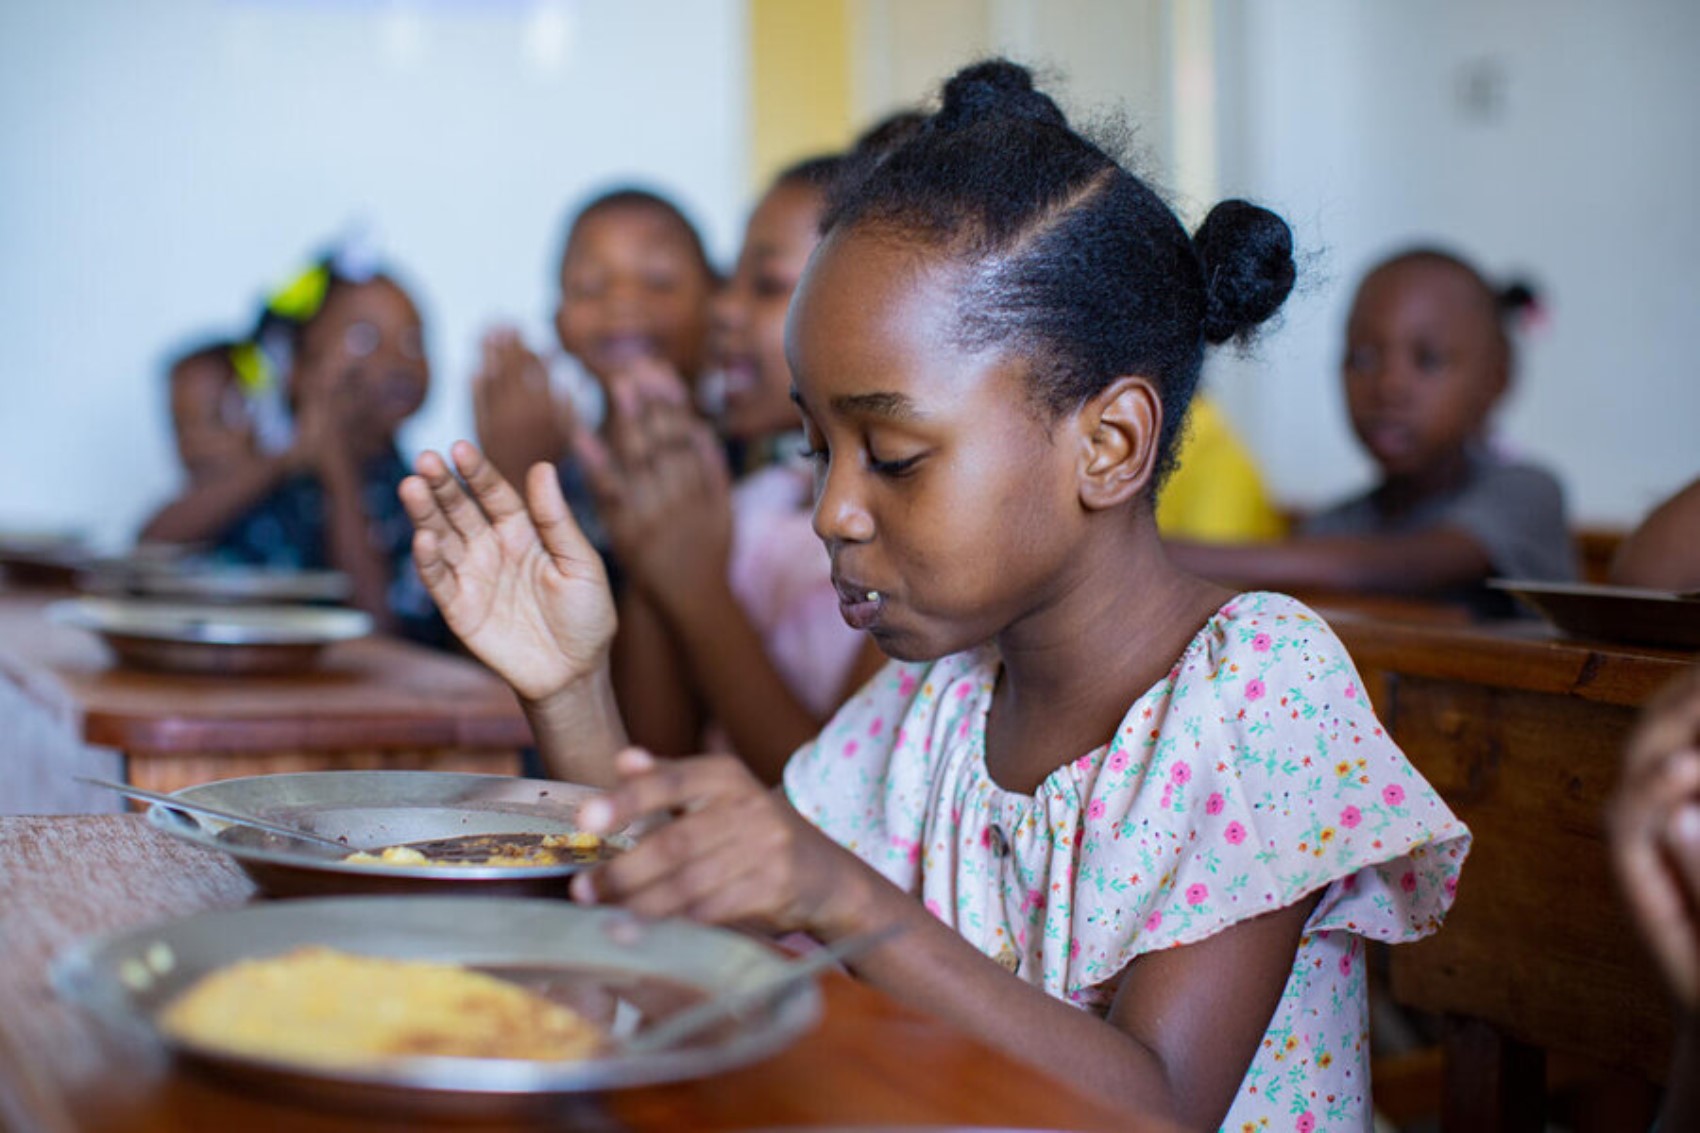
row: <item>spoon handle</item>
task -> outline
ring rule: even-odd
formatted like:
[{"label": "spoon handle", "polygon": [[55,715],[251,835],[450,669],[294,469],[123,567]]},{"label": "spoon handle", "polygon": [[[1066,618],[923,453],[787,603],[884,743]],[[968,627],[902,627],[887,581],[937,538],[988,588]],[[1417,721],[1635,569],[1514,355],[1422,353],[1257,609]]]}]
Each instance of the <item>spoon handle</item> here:
[{"label": "spoon handle", "polygon": [[844,938],[787,964],[782,971],[750,987],[719,994],[635,1034],[623,1044],[626,1054],[649,1054],[672,1047],[730,1016],[772,1000],[784,992],[849,957],[866,951],[904,930],[902,925],[890,925],[884,928]]},{"label": "spoon handle", "polygon": [[78,775],[77,779],[82,782],[112,790],[128,797],[173,809],[202,815],[236,825],[254,828],[277,835],[326,846],[345,854],[351,851],[351,847],[343,843],[300,829],[186,800],[173,795],[163,794],[121,783],[93,777]]}]

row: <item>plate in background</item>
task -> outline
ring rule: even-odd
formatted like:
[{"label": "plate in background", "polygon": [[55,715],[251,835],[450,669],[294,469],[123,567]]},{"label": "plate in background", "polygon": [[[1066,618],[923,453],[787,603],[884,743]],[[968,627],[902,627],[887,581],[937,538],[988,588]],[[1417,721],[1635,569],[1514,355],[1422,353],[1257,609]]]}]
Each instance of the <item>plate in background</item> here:
[{"label": "plate in background", "polygon": [[124,665],[179,672],[229,674],[272,674],[301,671],[312,666],[326,645],[368,635],[374,626],[370,615],[351,609],[302,606],[252,606],[158,602],[136,598],[82,597],[53,603],[47,610],[52,620],[99,633]]},{"label": "plate in background", "polygon": [[1487,585],[1508,592],[1538,612],[1559,631],[1575,637],[1642,644],[1681,650],[1700,650],[1700,593],[1685,593],[1598,584],[1494,579]]},{"label": "plate in background", "polygon": [[333,603],[346,602],[353,594],[352,580],[345,573],[331,570],[295,570],[218,564],[170,559],[157,554],[132,556],[94,564],[83,580],[84,589],[105,595],[143,597],[198,603],[264,604]]}]

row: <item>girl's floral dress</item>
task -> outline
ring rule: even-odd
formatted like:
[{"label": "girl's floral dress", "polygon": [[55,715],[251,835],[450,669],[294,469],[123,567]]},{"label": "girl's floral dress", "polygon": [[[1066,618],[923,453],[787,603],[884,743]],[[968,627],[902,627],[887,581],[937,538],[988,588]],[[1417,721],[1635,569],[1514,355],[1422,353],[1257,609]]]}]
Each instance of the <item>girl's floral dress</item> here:
[{"label": "girl's floral dress", "polygon": [[999,659],[990,646],[923,664],[892,663],[869,683],[787,767],[785,788],[798,810],[1018,976],[1087,1010],[1106,1012],[1125,966],[1145,952],[1191,943],[1320,890],[1283,994],[1223,1128],[1315,1131],[1368,1128],[1370,1121],[1364,939],[1405,942],[1435,931],[1452,900],[1470,835],[1377,723],[1344,646],[1316,614],[1284,594],[1239,594],[1215,613],[1160,682],[1131,705],[1111,743],[1053,771],[1031,796],[1000,789],[985,769],[984,731]]}]

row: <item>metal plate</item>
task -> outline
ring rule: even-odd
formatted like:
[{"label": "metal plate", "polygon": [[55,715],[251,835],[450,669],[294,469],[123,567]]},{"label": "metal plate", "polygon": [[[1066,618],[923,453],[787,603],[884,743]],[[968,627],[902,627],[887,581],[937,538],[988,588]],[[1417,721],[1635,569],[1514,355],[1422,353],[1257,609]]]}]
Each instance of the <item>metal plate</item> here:
[{"label": "metal plate", "polygon": [[373,622],[370,616],[358,610],[299,606],[254,606],[172,603],[130,598],[86,597],[55,602],[47,608],[50,619],[99,633],[123,663],[169,671],[254,674],[296,671],[309,667],[326,645],[370,634]]},{"label": "metal plate", "polygon": [[343,572],[323,570],[313,571],[241,567],[184,565],[172,570],[152,570],[139,573],[131,579],[132,593],[142,596],[206,602],[263,603],[330,603],[347,601],[353,594],[352,580]]},{"label": "metal plate", "polygon": [[[246,777],[205,784],[173,792],[184,799],[281,823],[347,843],[350,851],[379,849],[393,845],[477,834],[565,834],[577,831],[574,818],[578,804],[599,791],[571,783],[490,775],[418,771],[331,771]],[[549,866],[402,866],[349,863],[316,846],[155,806],[148,813],[149,822],[165,832],[234,857],[262,891],[277,897],[402,893],[564,897],[570,877],[587,866],[574,863]],[[630,837],[616,835],[606,841],[616,850],[630,846]]]},{"label": "metal plate", "polygon": [[[650,1054],[622,1053],[618,1039],[717,993],[754,987],[786,970],[784,958],[752,938],[683,921],[640,921],[623,912],[542,900],[390,897],[264,903],[189,917],[82,943],[55,961],[52,980],[59,993],[121,1027],[143,1028],[195,1067],[250,1086],[286,1093],[290,1100],[473,1114],[560,1094],[651,1084],[705,1076],[768,1057],[791,1043],[819,1019],[821,996],[814,982],[803,982],[745,1015],[676,1049]],[[202,975],[239,960],[277,955],[304,945],[321,945],[374,956],[456,963],[507,976],[594,1019],[614,1037],[608,1054],[577,1062],[549,1062],[443,1057],[399,1059],[346,1070],[304,1066],[191,1045],[163,1035],[154,1027],[156,1013]]]},{"label": "metal plate", "polygon": [[1520,580],[1489,580],[1489,586],[1509,592],[1542,615],[1555,628],[1568,635],[1605,641],[1622,641],[1682,650],[1700,649],[1700,594],[1597,584],[1573,584]]}]

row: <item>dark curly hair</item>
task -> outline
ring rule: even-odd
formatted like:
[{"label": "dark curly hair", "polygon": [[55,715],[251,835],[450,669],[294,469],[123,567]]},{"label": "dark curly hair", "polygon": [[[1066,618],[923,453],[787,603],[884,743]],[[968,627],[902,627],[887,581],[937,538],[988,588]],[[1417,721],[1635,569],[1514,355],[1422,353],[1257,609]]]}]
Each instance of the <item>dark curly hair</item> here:
[{"label": "dark curly hair", "polygon": [[1526,279],[1515,278],[1504,284],[1495,284],[1470,260],[1458,252],[1437,245],[1416,245],[1397,252],[1380,261],[1364,274],[1363,280],[1367,281],[1373,275],[1405,265],[1418,264],[1449,269],[1464,277],[1477,294],[1483,314],[1492,321],[1500,350],[1509,369],[1515,369],[1516,355],[1513,332],[1519,330],[1530,318],[1539,316],[1543,309],[1542,299],[1535,285]]},{"label": "dark curly hair", "polygon": [[1237,199],[1217,205],[1191,238],[1166,204],[1104,149],[1073,130],[1053,99],[1035,89],[1028,69],[997,58],[969,66],[944,84],[941,108],[876,163],[868,163],[836,183],[822,229],[872,229],[941,248],[970,265],[971,275],[960,296],[959,344],[969,349],[999,348],[1017,351],[1032,360],[1035,398],[1053,415],[1076,408],[1120,375],[1143,375],[1157,382],[1165,409],[1156,480],[1167,475],[1208,344],[1247,340],[1280,306],[1293,286],[1295,270],[1290,229],[1276,214]]},{"label": "dark curly hair", "polygon": [[665,216],[682,231],[704,275],[718,284],[720,276],[709,258],[700,233],[681,206],[660,192],[634,185],[624,185],[599,193],[573,212],[561,244],[561,255],[557,260],[564,259],[566,248],[579,228],[589,217],[604,211],[622,208],[652,210]]}]

